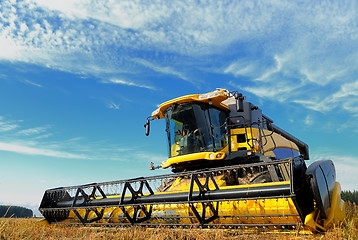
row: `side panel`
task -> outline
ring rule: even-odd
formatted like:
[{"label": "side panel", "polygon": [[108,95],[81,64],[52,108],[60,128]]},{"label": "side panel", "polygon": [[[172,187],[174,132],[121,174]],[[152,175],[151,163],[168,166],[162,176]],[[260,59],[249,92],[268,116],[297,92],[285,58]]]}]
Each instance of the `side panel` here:
[{"label": "side panel", "polygon": [[333,192],[335,185],[336,181],[336,176],[334,164],[331,160],[322,160],[314,163],[309,166],[306,172],[311,178],[311,187],[313,191],[315,200],[320,211],[321,217],[324,219],[328,217],[330,208],[332,203]]},{"label": "side panel", "polygon": [[295,157],[299,155],[299,150],[297,146],[292,142],[280,135],[271,131],[267,130],[260,130],[257,128],[251,128],[246,128],[231,129],[231,151],[249,150],[253,150],[253,152],[264,154],[266,156],[270,156],[275,157],[278,159],[282,159],[290,157]]}]

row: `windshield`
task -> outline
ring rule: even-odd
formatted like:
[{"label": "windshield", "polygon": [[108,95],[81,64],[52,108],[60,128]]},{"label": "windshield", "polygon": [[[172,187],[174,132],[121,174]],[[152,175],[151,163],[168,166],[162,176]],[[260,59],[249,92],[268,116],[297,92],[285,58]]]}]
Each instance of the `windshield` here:
[{"label": "windshield", "polygon": [[186,104],[176,105],[169,109],[166,113],[169,148],[169,157],[171,157],[193,153],[212,151],[219,151],[227,145],[227,137],[225,133],[225,121],[228,115],[228,113],[205,104],[195,103],[184,103]]}]

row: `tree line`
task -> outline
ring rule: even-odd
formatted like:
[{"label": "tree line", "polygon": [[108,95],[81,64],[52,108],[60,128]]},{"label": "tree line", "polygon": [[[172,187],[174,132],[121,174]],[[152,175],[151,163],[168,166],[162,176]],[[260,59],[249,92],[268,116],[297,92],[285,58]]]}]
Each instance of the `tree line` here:
[{"label": "tree line", "polygon": [[349,201],[353,203],[358,204],[358,191],[352,191],[354,192],[348,191],[342,191],[341,194],[341,198],[345,201]]},{"label": "tree line", "polygon": [[15,206],[8,206],[0,205],[0,217],[10,218],[8,217],[16,218],[20,218],[33,217],[33,211],[29,209],[23,207]]}]

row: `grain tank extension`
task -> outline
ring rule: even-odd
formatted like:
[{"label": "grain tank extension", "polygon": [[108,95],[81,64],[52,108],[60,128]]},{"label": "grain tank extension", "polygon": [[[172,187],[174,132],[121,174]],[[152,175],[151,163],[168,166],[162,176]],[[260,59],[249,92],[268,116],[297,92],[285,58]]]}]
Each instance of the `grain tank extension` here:
[{"label": "grain tank extension", "polygon": [[345,218],[344,203],[340,197],[340,185],[336,180],[335,168],[331,160],[320,160],[306,167],[305,160],[309,160],[309,150],[307,144],[275,125],[270,118],[262,114],[261,109],[249,102],[239,93],[221,89],[209,93],[189,95],[177,98],[164,103],[148,117],[145,127],[148,136],[151,121],[163,119],[166,123],[166,131],[168,139],[169,158],[158,166],[151,163],[151,169],[170,168],[172,173],[164,175],[49,189],[45,192],[39,209],[48,223],[118,226],[142,225],[151,227],[162,226],[244,229],[281,230],[295,230],[324,231]]}]

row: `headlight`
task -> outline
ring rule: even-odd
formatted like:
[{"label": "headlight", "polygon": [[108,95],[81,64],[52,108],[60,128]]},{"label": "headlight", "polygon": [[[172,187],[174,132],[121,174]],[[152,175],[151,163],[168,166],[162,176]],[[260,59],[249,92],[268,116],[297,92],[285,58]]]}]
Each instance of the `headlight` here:
[{"label": "headlight", "polygon": [[161,165],[165,168],[166,168],[168,164],[167,161],[164,161],[164,163],[163,161]]}]

